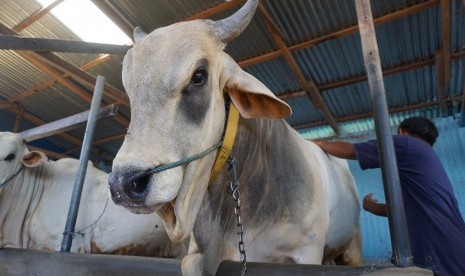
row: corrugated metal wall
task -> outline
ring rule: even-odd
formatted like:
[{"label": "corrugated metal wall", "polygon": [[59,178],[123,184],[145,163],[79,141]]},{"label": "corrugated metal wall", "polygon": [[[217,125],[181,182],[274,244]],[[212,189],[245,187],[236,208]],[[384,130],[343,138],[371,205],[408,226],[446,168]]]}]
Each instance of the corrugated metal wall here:
[{"label": "corrugated metal wall", "polygon": [[[443,164],[450,178],[463,216],[465,215],[465,128],[459,128],[455,120],[452,117],[433,119],[440,132],[441,133],[435,146],[435,150]],[[365,259],[372,260],[389,259],[391,255],[391,243],[387,219],[375,216],[367,212],[362,210],[361,217],[361,225],[363,245],[363,254]],[[360,201],[367,193],[373,193],[376,198],[385,203],[380,169],[362,171],[356,161],[349,161],[349,165],[352,172],[357,183]],[[375,138],[372,132],[364,137],[357,136],[356,141]]]}]

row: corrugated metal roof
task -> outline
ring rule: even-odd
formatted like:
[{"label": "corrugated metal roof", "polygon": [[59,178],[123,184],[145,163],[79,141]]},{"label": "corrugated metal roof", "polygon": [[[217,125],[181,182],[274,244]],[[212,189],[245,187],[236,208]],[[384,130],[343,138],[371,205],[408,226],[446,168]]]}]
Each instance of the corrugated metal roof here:
[{"label": "corrugated metal roof", "polygon": [[[377,35],[382,65],[386,70],[430,59],[428,65],[385,76],[385,86],[389,108],[403,108],[410,105],[419,105],[439,100],[434,59],[435,53],[442,48],[441,14],[438,0],[378,0],[371,3],[374,17],[379,17],[422,4],[429,4],[427,8],[376,26]],[[280,31],[287,46],[291,46],[357,25],[354,0],[267,0],[261,2]],[[313,46],[293,51],[292,55],[306,79],[314,81],[319,88],[355,77],[365,76],[365,71],[359,34],[351,32],[341,36],[337,34]],[[259,79],[277,95],[282,96],[293,109],[293,115],[286,120],[293,126],[318,125],[312,129],[300,130],[307,137],[333,137],[333,130],[328,126],[317,126],[326,120],[304,93],[297,97],[287,97],[288,93],[301,92],[303,88],[282,55],[277,58],[267,59],[249,66],[244,69]],[[224,3],[222,0],[165,0],[153,1],[105,0],[108,4],[132,26],[142,26],[146,32],[178,21]],[[365,80],[334,88],[321,90],[323,100],[336,119],[344,122],[339,123],[342,134],[373,129],[372,119],[368,119],[345,122],[351,116],[371,113],[371,95]],[[88,109],[89,104],[62,86],[56,84],[42,91],[19,101],[18,105],[26,107],[26,111],[46,121],[58,119]],[[51,78],[10,51],[0,51],[0,99],[5,100]],[[267,28],[263,15],[258,11],[251,24],[226,50],[236,60],[241,61],[279,50]],[[21,32],[25,36],[76,40],[80,39],[50,14],[45,16]],[[33,0],[15,1],[15,0],[0,1],[0,21],[8,27],[13,27],[39,9],[40,5]],[[456,52],[465,50],[465,10],[463,1],[451,1],[451,51]],[[122,56],[113,58],[88,70],[88,74],[105,76],[107,83],[123,91],[121,80],[121,68]],[[461,96],[464,90],[465,74],[465,54],[451,60],[451,86],[446,92],[448,98]],[[99,57],[93,54],[56,53],[74,66],[80,66]],[[124,133],[126,127],[114,121],[96,135],[103,137],[117,132]],[[213,20],[227,17],[241,7],[237,5],[233,8],[210,16]],[[437,106],[416,111],[434,117],[440,115]],[[129,119],[130,113],[128,107],[120,106],[120,114]],[[100,147],[113,154],[116,147],[105,144]],[[457,98],[450,109],[456,113],[461,99]],[[93,88],[80,85],[91,94]],[[113,102],[109,97],[103,96],[106,103]],[[392,114],[394,119],[403,116],[402,114]],[[0,127],[4,129],[11,127],[10,123]]]}]

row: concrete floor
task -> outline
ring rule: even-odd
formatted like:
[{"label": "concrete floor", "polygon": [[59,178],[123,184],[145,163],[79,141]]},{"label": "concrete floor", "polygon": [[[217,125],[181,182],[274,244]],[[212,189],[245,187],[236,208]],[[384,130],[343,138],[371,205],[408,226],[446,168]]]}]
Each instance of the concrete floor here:
[{"label": "concrete floor", "polygon": [[[133,276],[156,275],[181,275],[180,260],[155,258],[89,254],[67,253],[17,249],[0,249],[0,276],[27,276],[32,275],[43,276],[71,276],[75,275],[110,276],[128,275]],[[368,266],[358,267],[327,266],[315,265],[287,265],[279,264],[247,263],[248,275],[327,275],[363,275],[386,276],[390,275],[401,276],[433,276],[432,271],[416,268],[399,268],[391,266],[373,267]],[[240,275],[240,263],[227,261],[221,264],[217,275]]]}]

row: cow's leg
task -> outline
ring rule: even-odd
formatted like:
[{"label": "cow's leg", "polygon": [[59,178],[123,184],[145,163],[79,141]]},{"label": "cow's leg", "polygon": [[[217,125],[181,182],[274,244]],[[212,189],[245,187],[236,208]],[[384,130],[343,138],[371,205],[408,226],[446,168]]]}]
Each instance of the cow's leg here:
[{"label": "cow's leg", "polygon": [[321,264],[323,257],[323,249],[324,245],[322,243],[320,244],[312,244],[305,246],[303,246],[294,251],[291,256],[292,260],[297,264]]},{"label": "cow's leg", "polygon": [[346,265],[357,266],[362,265],[363,260],[362,253],[362,244],[360,228],[358,226],[355,234],[348,248],[341,254],[334,259],[335,263],[338,265]]},{"label": "cow's leg", "polygon": [[191,254],[187,255],[183,258],[181,266],[182,274],[183,275],[202,276],[203,274],[203,259],[202,254],[198,253],[196,254]]}]

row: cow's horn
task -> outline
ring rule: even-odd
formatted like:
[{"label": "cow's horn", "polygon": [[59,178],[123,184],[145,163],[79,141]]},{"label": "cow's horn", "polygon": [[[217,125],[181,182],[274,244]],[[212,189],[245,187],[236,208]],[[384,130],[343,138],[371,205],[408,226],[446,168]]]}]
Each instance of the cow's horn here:
[{"label": "cow's horn", "polygon": [[136,43],[140,41],[146,36],[148,35],[142,30],[142,28],[140,26],[136,26],[134,30],[134,35],[133,33],[134,39],[134,40]]},{"label": "cow's horn", "polygon": [[246,4],[242,8],[232,15],[222,20],[216,21],[214,26],[214,30],[217,36],[221,41],[226,42],[231,41],[239,35],[240,35],[250,22],[254,14],[258,4],[258,0],[248,0]]}]

